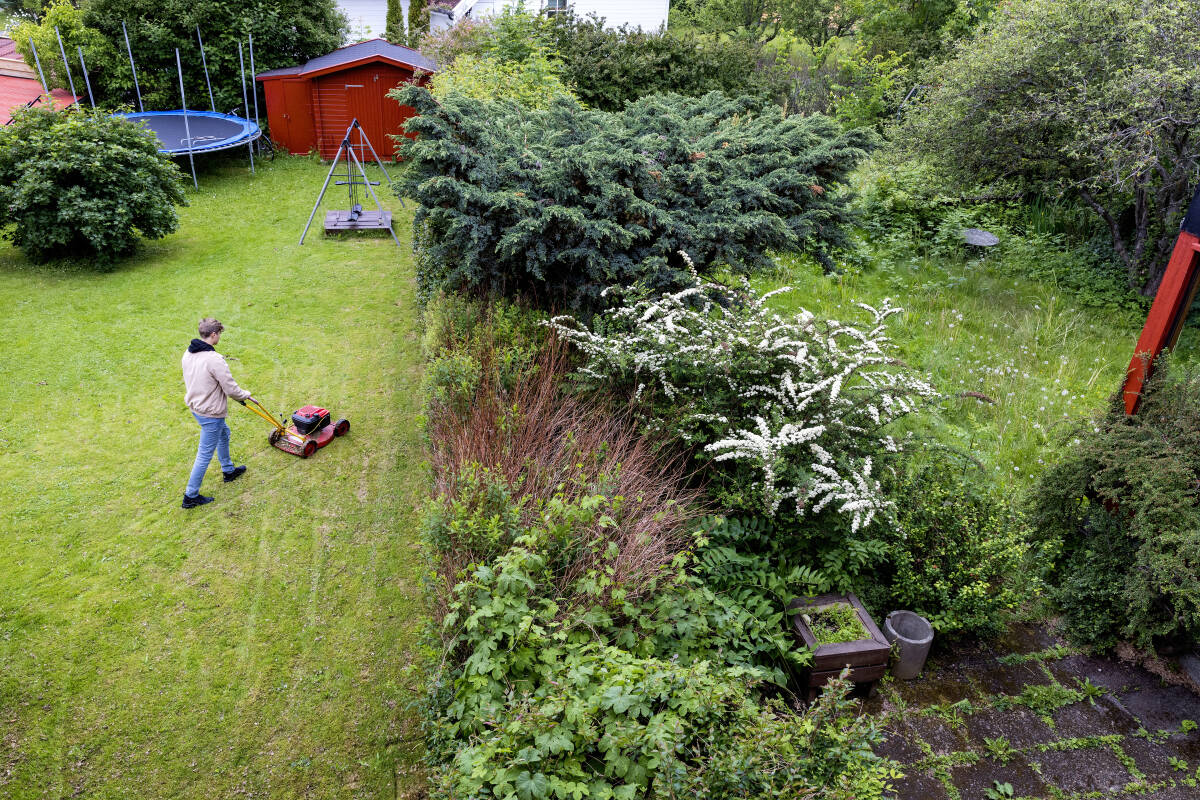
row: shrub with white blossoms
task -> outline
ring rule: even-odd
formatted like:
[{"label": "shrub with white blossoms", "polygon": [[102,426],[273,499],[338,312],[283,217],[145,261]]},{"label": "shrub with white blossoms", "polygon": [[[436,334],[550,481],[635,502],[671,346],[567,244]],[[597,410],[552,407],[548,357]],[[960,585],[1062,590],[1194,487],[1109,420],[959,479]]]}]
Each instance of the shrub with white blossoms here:
[{"label": "shrub with white blossoms", "polygon": [[711,458],[710,486],[722,504],[777,515],[783,510],[802,516],[830,509],[845,515],[856,532],[891,505],[874,476],[880,456],[901,451],[902,441],[887,431],[888,426],[937,394],[932,386],[894,356],[886,331],[889,318],[903,311],[886,301],[880,309],[860,304],[871,318],[865,327],[817,318],[806,310],[785,318],[769,309],[768,301],[790,287],[759,295],[747,283],[737,290],[695,279],[694,284],[677,293],[649,296],[627,288],[624,303],[596,317],[591,331],[571,316],[554,317],[548,324],[588,356],[581,373],[591,382],[632,393],[640,401],[650,427],[670,432]]}]

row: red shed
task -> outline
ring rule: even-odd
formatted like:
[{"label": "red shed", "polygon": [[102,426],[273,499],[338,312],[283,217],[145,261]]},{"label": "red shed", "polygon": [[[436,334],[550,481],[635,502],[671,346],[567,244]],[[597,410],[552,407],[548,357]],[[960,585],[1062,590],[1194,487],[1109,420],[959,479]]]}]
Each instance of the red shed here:
[{"label": "red shed", "polygon": [[381,39],[373,39],[342,48],[297,66],[266,71],[255,76],[263,85],[271,138],[290,153],[304,154],[316,149],[322,158],[328,160],[335,157],[343,136],[352,119],[357,118],[381,158],[394,158],[395,144],[389,135],[401,134],[404,121],[415,114],[414,110],[386,97],[387,92],[399,84],[412,81],[417,70],[429,73],[436,70],[436,64],[416,51]]}]

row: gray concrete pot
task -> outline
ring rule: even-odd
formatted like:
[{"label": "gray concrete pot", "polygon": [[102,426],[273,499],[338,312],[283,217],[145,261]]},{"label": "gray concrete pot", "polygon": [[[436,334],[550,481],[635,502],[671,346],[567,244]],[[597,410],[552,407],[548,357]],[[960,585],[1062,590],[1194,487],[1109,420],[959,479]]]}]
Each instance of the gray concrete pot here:
[{"label": "gray concrete pot", "polygon": [[889,614],[885,620],[884,635],[889,642],[896,646],[898,651],[897,660],[892,669],[893,676],[900,679],[912,679],[917,677],[923,668],[932,644],[933,630],[929,622],[924,618],[910,611],[899,610]]}]

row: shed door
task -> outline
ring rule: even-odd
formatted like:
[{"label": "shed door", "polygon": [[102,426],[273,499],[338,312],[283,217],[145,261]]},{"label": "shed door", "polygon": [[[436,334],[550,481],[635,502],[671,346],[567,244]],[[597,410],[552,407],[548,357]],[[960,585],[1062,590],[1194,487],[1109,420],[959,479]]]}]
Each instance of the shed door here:
[{"label": "shed door", "polygon": [[[323,159],[335,158],[346,129],[356,117],[375,150],[382,159],[390,159],[394,156],[395,144],[388,134],[402,134],[401,122],[413,113],[411,109],[404,109],[385,94],[400,83],[411,78],[411,72],[392,65],[379,62],[345,70],[318,78],[316,82],[318,95],[320,150]],[[351,142],[358,144],[357,136]]]},{"label": "shed door", "polygon": [[282,82],[283,100],[282,120],[286,128],[286,142],[289,152],[296,154],[307,154],[315,147],[316,141],[310,99],[311,88],[308,81],[286,81]]}]

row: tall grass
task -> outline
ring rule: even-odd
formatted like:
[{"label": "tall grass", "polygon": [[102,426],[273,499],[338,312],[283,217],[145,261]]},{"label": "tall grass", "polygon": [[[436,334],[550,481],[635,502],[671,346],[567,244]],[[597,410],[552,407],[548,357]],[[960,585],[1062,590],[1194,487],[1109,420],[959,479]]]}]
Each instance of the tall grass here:
[{"label": "tall grass", "polygon": [[484,482],[500,480],[504,487],[504,503],[517,510],[519,519],[498,535],[481,541],[478,536],[453,537],[440,548],[438,569],[445,588],[453,586],[459,573],[470,564],[485,562],[511,545],[513,536],[528,527],[546,524],[547,510],[556,500],[572,502],[603,495],[608,509],[589,525],[572,527],[571,557],[557,574],[556,596],[567,598],[578,579],[592,570],[609,569],[613,589],[620,588],[630,600],[641,596],[660,572],[687,544],[686,523],[698,513],[699,491],[685,487],[684,460],[641,435],[633,416],[603,399],[564,394],[561,384],[570,364],[567,344],[555,338],[549,339],[521,378],[507,388],[498,366],[504,359],[496,342],[485,336],[475,340],[481,381],[467,405],[442,400],[445,394],[431,393],[428,423],[437,503],[449,508],[462,501],[477,503],[481,492],[479,468],[488,471]]},{"label": "tall grass", "polygon": [[[1102,408],[1109,396],[1118,391],[1144,320],[1143,311],[1088,308],[1055,283],[1021,277],[1040,268],[1021,260],[1038,258],[1029,248],[1001,248],[983,258],[926,254],[886,246],[874,248],[865,268],[853,274],[827,275],[798,259],[781,258],[778,273],[759,279],[762,289],[791,284],[795,290],[776,298],[781,312],[805,308],[824,317],[859,319],[858,301],[874,305],[887,296],[906,309],[891,331],[906,360],[926,372],[947,399],[937,414],[942,434],[984,464],[1002,487],[1024,487],[1060,452],[1061,435],[1074,423]],[[1189,328],[1181,338],[1176,351],[1185,359],[1194,358],[1198,332]],[[995,402],[982,402],[966,392],[983,394]]]}]

